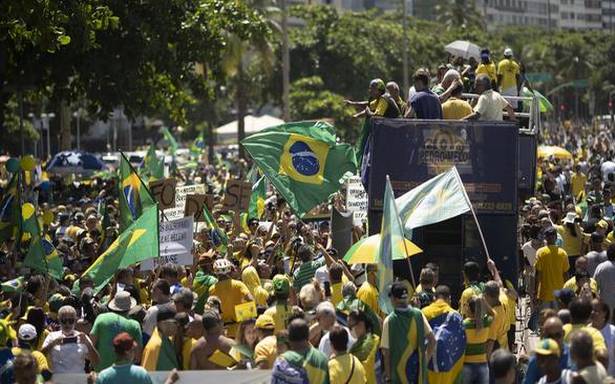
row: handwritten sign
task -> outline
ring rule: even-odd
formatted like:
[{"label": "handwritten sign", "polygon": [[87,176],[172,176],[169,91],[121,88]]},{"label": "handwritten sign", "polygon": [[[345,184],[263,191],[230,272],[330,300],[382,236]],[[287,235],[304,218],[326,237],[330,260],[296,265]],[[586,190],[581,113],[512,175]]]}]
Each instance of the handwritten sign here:
[{"label": "handwritten sign", "polygon": [[237,213],[240,212],[244,212],[248,210],[252,189],[252,185],[251,183],[238,180],[229,180],[228,182],[223,201],[224,208],[227,210],[233,210]]},{"label": "handwritten sign", "polygon": [[352,176],[347,181],[346,206],[347,210],[353,213],[353,225],[361,225],[363,221],[367,220],[368,199],[367,194],[361,182],[361,178],[358,176]]},{"label": "handwritten sign", "polygon": [[185,207],[185,203],[187,195],[192,194],[205,194],[206,189],[204,184],[197,184],[193,185],[185,185],[176,187],[175,202],[175,207],[179,207],[183,210]]},{"label": "handwritten sign", "polygon": [[159,204],[159,208],[162,209],[172,208],[175,207],[176,189],[176,180],[173,178],[167,178],[165,179],[157,180],[149,182],[149,188],[152,194],[156,200]]},{"label": "handwritten sign", "polygon": [[206,205],[210,211],[212,209],[213,201],[213,196],[205,194],[188,194],[185,201],[185,205],[184,216],[187,217],[189,216],[194,217],[194,222],[204,222],[203,209]]},{"label": "handwritten sign", "polygon": [[192,265],[193,261],[192,253],[193,235],[193,217],[186,217],[176,220],[160,222],[159,226],[160,246],[160,257],[144,261],[141,265],[141,270],[151,270],[163,264],[170,263],[184,265]]}]

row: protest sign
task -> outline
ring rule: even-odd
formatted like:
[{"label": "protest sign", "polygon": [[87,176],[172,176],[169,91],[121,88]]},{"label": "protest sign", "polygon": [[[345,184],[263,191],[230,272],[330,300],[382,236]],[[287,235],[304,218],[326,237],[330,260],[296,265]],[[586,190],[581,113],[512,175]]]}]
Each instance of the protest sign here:
[{"label": "protest sign", "polygon": [[346,201],[346,207],[348,211],[353,212],[353,225],[360,225],[367,220],[368,199],[367,194],[362,184],[360,176],[352,176],[347,180]]},{"label": "protest sign", "polygon": [[257,317],[257,312],[256,305],[254,301],[243,303],[235,306],[234,311],[235,309],[236,321],[241,322],[245,320],[254,319]]},{"label": "protest sign", "polygon": [[166,220],[173,220],[180,219],[184,217],[184,208],[182,207],[173,207],[175,208],[170,208],[166,209],[163,211],[164,215],[164,218],[166,218]]},{"label": "protest sign", "polygon": [[164,209],[171,208],[175,207],[176,189],[176,180],[173,178],[167,178],[165,179],[157,180],[149,182],[149,187],[150,191],[158,203],[160,209]]},{"label": "protest sign", "polygon": [[233,210],[236,212],[245,212],[248,210],[252,189],[252,185],[251,183],[238,180],[229,180],[228,182],[223,201],[224,208],[227,210]]},{"label": "protest sign", "polygon": [[185,217],[193,216],[195,222],[204,222],[203,213],[203,207],[206,206],[211,211],[213,203],[213,195],[201,194],[190,194],[186,196],[184,214]]},{"label": "protest sign", "polygon": [[151,270],[160,265],[168,263],[183,265],[192,265],[193,261],[192,253],[193,233],[193,217],[186,217],[180,219],[169,221],[160,222],[159,226],[160,236],[160,257],[144,261],[141,265],[141,270]]},{"label": "protest sign", "polygon": [[185,185],[176,187],[175,202],[175,207],[181,208],[183,210],[185,207],[186,196],[190,194],[205,194],[206,189],[204,184],[197,184],[193,185]]}]

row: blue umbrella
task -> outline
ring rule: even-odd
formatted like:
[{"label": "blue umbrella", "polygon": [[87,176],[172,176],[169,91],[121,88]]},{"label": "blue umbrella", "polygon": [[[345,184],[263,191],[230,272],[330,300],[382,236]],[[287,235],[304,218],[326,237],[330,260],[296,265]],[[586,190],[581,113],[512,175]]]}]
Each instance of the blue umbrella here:
[{"label": "blue umbrella", "polygon": [[88,175],[98,171],[106,169],[106,165],[101,160],[91,153],[80,151],[65,151],[57,153],[49,162],[46,168],[47,172],[61,175],[74,174],[84,174]]}]

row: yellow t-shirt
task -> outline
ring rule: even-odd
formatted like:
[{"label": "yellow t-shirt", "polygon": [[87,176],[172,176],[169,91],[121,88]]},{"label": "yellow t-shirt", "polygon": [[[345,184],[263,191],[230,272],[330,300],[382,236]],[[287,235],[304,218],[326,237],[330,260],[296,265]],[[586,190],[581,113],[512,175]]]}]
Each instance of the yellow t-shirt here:
[{"label": "yellow t-shirt", "polygon": [[388,104],[386,100],[382,97],[377,97],[379,98],[373,100],[369,103],[369,107],[372,113],[376,116],[384,116],[388,107]]},{"label": "yellow t-shirt", "polygon": [[476,327],[476,320],[469,318],[464,319],[463,323],[467,340],[464,359],[464,363],[487,363],[486,348],[486,344],[488,340],[492,322],[492,318],[489,316],[484,316],[480,329]]},{"label": "yellow t-shirt", "polygon": [[482,293],[479,287],[475,285],[471,285],[464,289],[460,298],[459,303],[459,312],[464,318],[469,316],[469,310],[467,304],[470,299],[474,296],[478,296]]},{"label": "yellow t-shirt", "polygon": [[266,361],[265,369],[272,369],[277,356],[277,340],[276,336],[268,336],[264,338],[256,345],[254,353],[254,363],[258,364],[262,361]]},{"label": "yellow t-shirt", "polygon": [[481,74],[485,74],[489,76],[489,77],[492,81],[496,81],[497,79],[497,73],[495,63],[491,62],[487,64],[480,63],[477,68],[475,72],[476,76],[480,75]]},{"label": "yellow t-shirt", "polygon": [[566,227],[558,225],[554,225],[555,228],[562,238],[563,243],[562,247],[569,257],[572,256],[580,256],[584,237],[582,233],[577,233],[576,237],[572,235]]},{"label": "yellow t-shirt", "polygon": [[571,189],[572,195],[576,198],[578,197],[581,192],[585,190],[585,186],[587,182],[587,176],[582,173],[578,173],[574,172],[571,177]]},{"label": "yellow t-shirt", "polygon": [[[30,350],[32,351],[28,351],[37,362],[37,373],[40,373],[45,370],[50,371],[49,366],[46,358],[44,354],[39,351],[35,350]],[[24,352],[23,348],[17,347],[13,347],[11,350],[13,356],[17,356]]]},{"label": "yellow t-shirt", "polygon": [[540,272],[540,278],[538,288],[538,298],[543,301],[547,302],[555,300],[554,291],[563,288],[564,282],[564,273],[568,271],[570,267],[567,254],[564,250],[554,245],[539,248],[536,255],[536,262],[535,267],[537,272]]},{"label": "yellow t-shirt", "polygon": [[286,323],[289,313],[288,307],[284,305],[280,304],[276,304],[267,309],[263,314],[269,315],[273,318],[275,326],[275,332],[279,332],[286,329]]},{"label": "yellow t-shirt", "polygon": [[469,115],[473,112],[471,105],[467,101],[458,99],[454,97],[452,97],[442,104],[443,119],[448,120],[460,120]]},{"label": "yellow t-shirt", "polygon": [[221,300],[222,319],[225,324],[228,323],[236,322],[235,306],[244,303],[244,297],[250,294],[250,293],[246,285],[240,281],[232,279],[225,280],[219,281],[209,288],[209,296],[218,296]]},{"label": "yellow t-shirt", "polygon": [[519,69],[519,65],[513,60],[508,59],[504,59],[499,62],[497,69],[497,73],[501,76],[501,84],[499,84],[501,90],[504,90],[518,86],[517,85],[517,77],[520,73]]},{"label": "yellow t-shirt", "polygon": [[[328,363],[329,373],[329,380],[330,384],[363,384],[367,382],[365,369],[359,360],[353,354],[345,353],[331,359]],[[354,363],[354,371],[352,367]]]},{"label": "yellow t-shirt", "polygon": [[[563,288],[572,290],[572,291],[576,293],[578,288],[576,281],[576,277],[574,275],[573,277],[567,280],[564,285]],[[590,278],[590,287],[593,293],[597,295],[598,289],[598,285],[595,279],[594,278]]]},{"label": "yellow t-shirt", "polygon": [[588,333],[592,337],[593,343],[594,352],[598,350],[605,350],[607,349],[605,341],[603,336],[600,331],[590,326],[582,324],[566,324],[563,326],[564,334],[564,341],[569,344],[570,340],[570,336],[572,332],[578,330],[582,330]]},{"label": "yellow t-shirt", "polygon": [[379,293],[376,287],[369,283],[370,282],[365,281],[361,286],[357,292],[357,298],[371,308],[376,314],[380,314],[380,308],[378,303]]},{"label": "yellow t-shirt", "polygon": [[495,313],[491,324],[489,328],[489,334],[488,339],[497,341],[499,343],[499,347],[506,350],[508,349],[507,333],[510,326],[509,318],[504,305],[500,304],[492,308]]}]

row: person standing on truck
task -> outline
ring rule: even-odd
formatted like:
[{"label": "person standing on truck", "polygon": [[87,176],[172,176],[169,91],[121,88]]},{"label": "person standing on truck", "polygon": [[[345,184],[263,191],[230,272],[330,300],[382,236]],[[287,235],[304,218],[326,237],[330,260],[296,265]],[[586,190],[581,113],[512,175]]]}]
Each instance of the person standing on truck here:
[{"label": "person standing on truck", "polygon": [[493,90],[490,78],[485,74],[481,74],[476,77],[475,86],[476,92],[480,95],[472,113],[463,118],[463,120],[499,121],[503,121],[503,109],[506,109],[510,121],[516,121],[514,110],[508,101],[497,92]]},{"label": "person standing on truck", "polygon": [[[520,68],[518,63],[513,58],[513,52],[511,48],[506,48],[504,51],[504,59],[499,62],[497,68],[497,82],[499,86],[500,93],[503,95],[512,96],[518,96],[520,92],[521,87]],[[509,103],[516,109],[518,104],[516,100]]]},{"label": "person standing on truck", "polygon": [[395,101],[391,95],[387,93],[384,81],[378,78],[372,80],[369,85],[368,91],[369,93],[369,101],[357,101],[345,100],[345,104],[353,106],[360,111],[352,117],[360,117],[365,116],[369,117],[373,116],[391,118],[396,118],[401,117],[401,113]]},{"label": "person standing on truck", "polygon": [[477,77],[482,74],[483,75],[487,75],[493,88],[497,88],[497,71],[495,63],[490,59],[490,53],[489,49],[482,49],[480,55],[481,63],[477,67],[475,72]]},{"label": "person standing on truck", "polygon": [[470,104],[466,101],[460,98],[462,94],[463,90],[463,85],[457,83],[457,86],[453,89],[451,93],[451,97],[442,104],[443,119],[448,120],[460,120],[472,113],[472,108]]},{"label": "person standing on truck", "polygon": [[424,69],[418,69],[413,76],[414,86],[416,92],[409,101],[409,107],[405,116],[406,118],[429,119],[442,119],[442,109],[440,101],[437,95],[432,92],[429,88],[429,72]]}]

